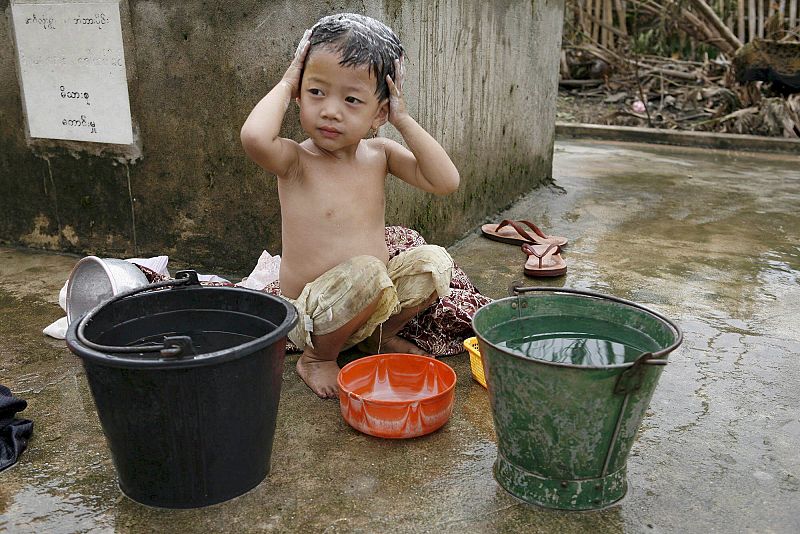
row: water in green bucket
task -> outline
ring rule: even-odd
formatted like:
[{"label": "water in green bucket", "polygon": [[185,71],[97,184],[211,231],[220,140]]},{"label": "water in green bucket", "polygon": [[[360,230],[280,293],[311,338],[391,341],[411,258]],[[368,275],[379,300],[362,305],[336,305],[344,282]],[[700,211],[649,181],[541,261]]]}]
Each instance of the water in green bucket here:
[{"label": "water in green bucket", "polygon": [[494,468],[495,478],[502,487],[524,501],[549,507],[574,510],[595,509],[610,505],[623,497],[627,491],[626,460],[669,353],[682,343],[682,335],[677,326],[665,317],[640,305],[610,296],[568,289],[518,288],[515,296],[495,301],[478,310],[473,319],[473,326],[479,342],[498,444],[498,456]]},{"label": "water in green bucket", "polygon": [[546,361],[557,362],[590,367],[602,367],[633,362],[644,353],[658,350],[658,343],[645,334],[626,326],[593,318],[556,316],[558,317],[544,317],[530,320],[528,325],[515,325],[514,328],[525,331],[538,332],[496,343],[500,347],[526,357]]}]

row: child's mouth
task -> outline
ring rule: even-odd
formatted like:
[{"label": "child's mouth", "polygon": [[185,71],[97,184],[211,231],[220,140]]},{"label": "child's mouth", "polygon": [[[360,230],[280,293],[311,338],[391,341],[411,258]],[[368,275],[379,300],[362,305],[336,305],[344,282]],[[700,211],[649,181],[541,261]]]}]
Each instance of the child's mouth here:
[{"label": "child's mouth", "polygon": [[342,134],[337,129],[327,128],[322,127],[324,128],[318,128],[321,133],[323,137],[330,138],[334,138]]}]

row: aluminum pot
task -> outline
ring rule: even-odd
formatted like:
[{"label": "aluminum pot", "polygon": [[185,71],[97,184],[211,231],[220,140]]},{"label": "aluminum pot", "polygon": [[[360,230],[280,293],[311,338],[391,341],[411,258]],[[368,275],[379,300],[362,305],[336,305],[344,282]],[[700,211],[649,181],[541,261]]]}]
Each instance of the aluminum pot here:
[{"label": "aluminum pot", "polygon": [[67,282],[66,307],[68,323],[72,322],[101,303],[118,294],[147,285],[148,281],[143,272],[134,264],[125,260],[110,258],[101,258],[94,256],[87,256],[78,261],[74,267]]}]

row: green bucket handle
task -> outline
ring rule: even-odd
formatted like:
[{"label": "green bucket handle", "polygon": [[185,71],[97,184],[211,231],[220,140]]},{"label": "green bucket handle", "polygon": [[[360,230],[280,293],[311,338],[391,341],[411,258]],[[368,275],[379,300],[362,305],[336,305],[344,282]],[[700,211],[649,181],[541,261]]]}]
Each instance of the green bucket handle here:
[{"label": "green bucket handle", "polygon": [[534,287],[525,287],[520,281],[514,281],[508,287],[509,296],[519,296],[524,293],[551,293],[556,294],[561,293],[570,294],[612,301],[641,310],[656,317],[669,325],[675,333],[675,341],[669,346],[658,351],[644,353],[632,363],[634,367],[641,364],[656,365],[666,365],[668,361],[665,356],[677,348],[682,343],[683,334],[680,328],[672,321],[663,315],[637,303],[613,296],[589,291],[569,288]]}]

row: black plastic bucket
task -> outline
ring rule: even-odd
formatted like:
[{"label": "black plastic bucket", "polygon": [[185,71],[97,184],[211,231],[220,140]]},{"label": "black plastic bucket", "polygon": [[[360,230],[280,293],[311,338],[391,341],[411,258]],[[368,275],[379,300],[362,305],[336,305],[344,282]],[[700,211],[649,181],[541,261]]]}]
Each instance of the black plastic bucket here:
[{"label": "black plastic bucket", "polygon": [[[195,272],[178,273],[178,280],[154,284],[120,295],[102,304],[71,324],[66,337],[68,348],[81,358],[123,493],[141,504],[169,508],[195,508],[221,502],[243,494],[260,483],[269,472],[285,352],[285,339],[298,317],[290,303],[265,293],[240,288],[199,286]],[[179,286],[157,291],[143,291],[168,285]]]}]

